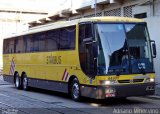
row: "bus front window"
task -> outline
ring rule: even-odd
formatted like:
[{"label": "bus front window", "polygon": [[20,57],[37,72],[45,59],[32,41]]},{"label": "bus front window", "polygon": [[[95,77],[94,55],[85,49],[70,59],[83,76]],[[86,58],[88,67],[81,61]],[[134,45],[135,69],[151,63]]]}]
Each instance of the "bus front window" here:
[{"label": "bus front window", "polygon": [[149,37],[147,30],[146,24],[142,23],[143,24],[125,24],[126,34],[128,40],[128,44],[130,52],[131,63],[132,69],[132,73],[148,73],[153,72],[153,64],[151,55],[151,51]]},{"label": "bus front window", "polygon": [[97,66],[98,74],[101,75],[106,75],[104,74],[113,75],[117,75],[133,73],[141,74],[150,73],[154,72],[153,67],[153,62],[151,54],[151,50],[149,37],[146,26],[144,23],[136,24],[115,24],[99,23],[95,25],[96,31],[96,36],[98,44],[98,49]]},{"label": "bus front window", "polygon": [[128,64],[129,66],[128,57],[128,50],[126,38],[125,32],[123,24],[98,24],[96,25],[97,35],[97,40],[99,45],[98,46],[98,59],[97,63],[98,65],[97,70],[98,68],[98,73],[99,75],[110,74],[118,74],[127,73],[128,71]]}]

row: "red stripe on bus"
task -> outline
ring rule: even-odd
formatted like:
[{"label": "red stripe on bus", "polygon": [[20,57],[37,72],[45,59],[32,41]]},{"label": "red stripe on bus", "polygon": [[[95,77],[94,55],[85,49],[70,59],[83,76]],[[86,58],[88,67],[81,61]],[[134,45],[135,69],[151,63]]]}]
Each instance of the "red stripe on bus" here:
[{"label": "red stripe on bus", "polygon": [[62,79],[63,80],[65,76],[66,70],[67,69],[65,69]]},{"label": "red stripe on bus", "polygon": [[10,74],[11,76],[12,72],[12,67],[13,57],[12,59],[10,69],[9,75]]},{"label": "red stripe on bus", "polygon": [[66,74],[65,80],[65,82],[68,76],[68,71]]},{"label": "red stripe on bus", "polygon": [[13,58],[11,62],[10,70],[9,74],[12,75],[14,74],[15,67],[14,58]]},{"label": "red stripe on bus", "polygon": [[11,66],[12,70],[12,76],[14,73],[15,67],[14,60],[13,58],[12,63],[12,68]]}]

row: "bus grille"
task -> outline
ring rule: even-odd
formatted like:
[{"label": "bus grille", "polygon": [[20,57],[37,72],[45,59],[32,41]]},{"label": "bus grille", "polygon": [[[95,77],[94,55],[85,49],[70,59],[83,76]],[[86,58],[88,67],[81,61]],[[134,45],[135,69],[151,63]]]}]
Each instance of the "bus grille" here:
[{"label": "bus grille", "polygon": [[118,80],[119,83],[134,83],[143,82],[144,79],[135,79],[131,80]]},{"label": "bus grille", "polygon": [[118,80],[119,83],[130,83],[130,80]]},{"label": "bus grille", "polygon": [[144,79],[133,79],[133,82],[143,82]]}]

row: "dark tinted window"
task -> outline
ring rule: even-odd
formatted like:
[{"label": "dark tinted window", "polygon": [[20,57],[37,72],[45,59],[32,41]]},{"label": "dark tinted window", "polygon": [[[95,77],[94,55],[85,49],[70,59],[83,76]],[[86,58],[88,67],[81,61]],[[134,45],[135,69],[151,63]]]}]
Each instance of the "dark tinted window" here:
[{"label": "dark tinted window", "polygon": [[59,38],[60,30],[59,29],[57,30],[52,30],[47,32],[46,41],[47,39],[46,44],[47,51],[49,51],[58,50],[59,42]]},{"label": "dark tinted window", "polygon": [[14,38],[10,39],[5,39],[4,41],[3,48],[3,52],[4,54],[13,53],[15,52],[15,48],[14,43],[15,42]]},{"label": "dark tinted window", "polygon": [[68,48],[72,49],[75,49],[75,45],[76,33],[76,27],[74,26],[72,27],[68,27],[66,30],[68,31],[68,35],[70,47]]},{"label": "dark tinted window", "polygon": [[75,49],[75,30],[76,32],[75,26],[73,27],[68,27],[61,29],[60,40],[60,50],[66,50]]},{"label": "dark tinted window", "polygon": [[25,46],[25,52],[33,52],[33,39],[32,35],[26,35],[28,36],[24,36]]},{"label": "dark tinted window", "polygon": [[141,19],[146,18],[147,18],[147,13],[145,12],[146,13],[135,14],[134,17],[137,18]]},{"label": "dark tinted window", "polygon": [[4,39],[3,48],[3,53],[5,54],[9,53],[9,39]]},{"label": "dark tinted window", "polygon": [[25,49],[24,40],[22,36],[15,39],[15,49],[14,53],[21,53],[25,52]]},{"label": "dark tinted window", "polygon": [[91,42],[93,40],[92,33],[92,28],[91,24],[82,24],[81,26],[80,24],[79,35],[79,54],[81,67],[84,72],[85,73],[90,76],[94,75],[95,71],[96,71],[94,65],[94,56],[93,51],[97,52],[96,51],[96,49],[95,51],[93,46],[95,46],[91,44],[93,43],[87,43],[90,41]]},{"label": "dark tinted window", "polygon": [[81,25],[80,26],[79,36],[80,38],[80,42],[85,41],[91,41],[93,36],[92,33],[92,28],[91,24],[83,24]]},{"label": "dark tinted window", "polygon": [[71,26],[73,27],[69,27],[53,30],[47,31],[39,33],[37,33],[30,35],[21,36],[17,38],[7,39],[4,40],[4,45],[3,47],[4,53],[16,53],[33,52],[37,52],[52,51],[70,49],[75,49],[75,43],[76,27],[74,26],[75,27]]},{"label": "dark tinted window", "polygon": [[38,52],[39,50],[39,38],[37,34],[35,34],[32,38],[31,42],[32,40],[33,42],[33,52]]},{"label": "dark tinted window", "polygon": [[45,51],[46,49],[46,39],[45,41],[46,36],[46,32],[42,32],[44,33],[40,33],[36,36],[39,38],[39,51]]},{"label": "dark tinted window", "polygon": [[24,36],[25,46],[25,52],[35,52],[44,51],[45,49],[45,34],[43,33],[39,33],[32,35],[28,35]]}]

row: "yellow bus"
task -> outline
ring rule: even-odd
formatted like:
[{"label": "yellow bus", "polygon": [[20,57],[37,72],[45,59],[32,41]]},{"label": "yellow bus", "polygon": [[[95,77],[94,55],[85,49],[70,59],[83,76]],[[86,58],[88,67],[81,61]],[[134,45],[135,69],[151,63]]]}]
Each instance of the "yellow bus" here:
[{"label": "yellow bus", "polygon": [[32,28],[28,31],[10,36],[4,39],[3,46],[3,71],[4,81],[13,82],[16,88],[26,90],[30,87],[40,88],[50,90],[67,93],[70,94],[73,100],[78,101],[83,96],[97,99],[116,98],[124,98],[132,96],[142,96],[155,94],[155,73],[152,59],[156,57],[155,41],[150,40],[147,28],[147,24],[142,20],[138,19],[121,17],[94,17],[92,18],[86,18],[69,21],[57,22]]}]

